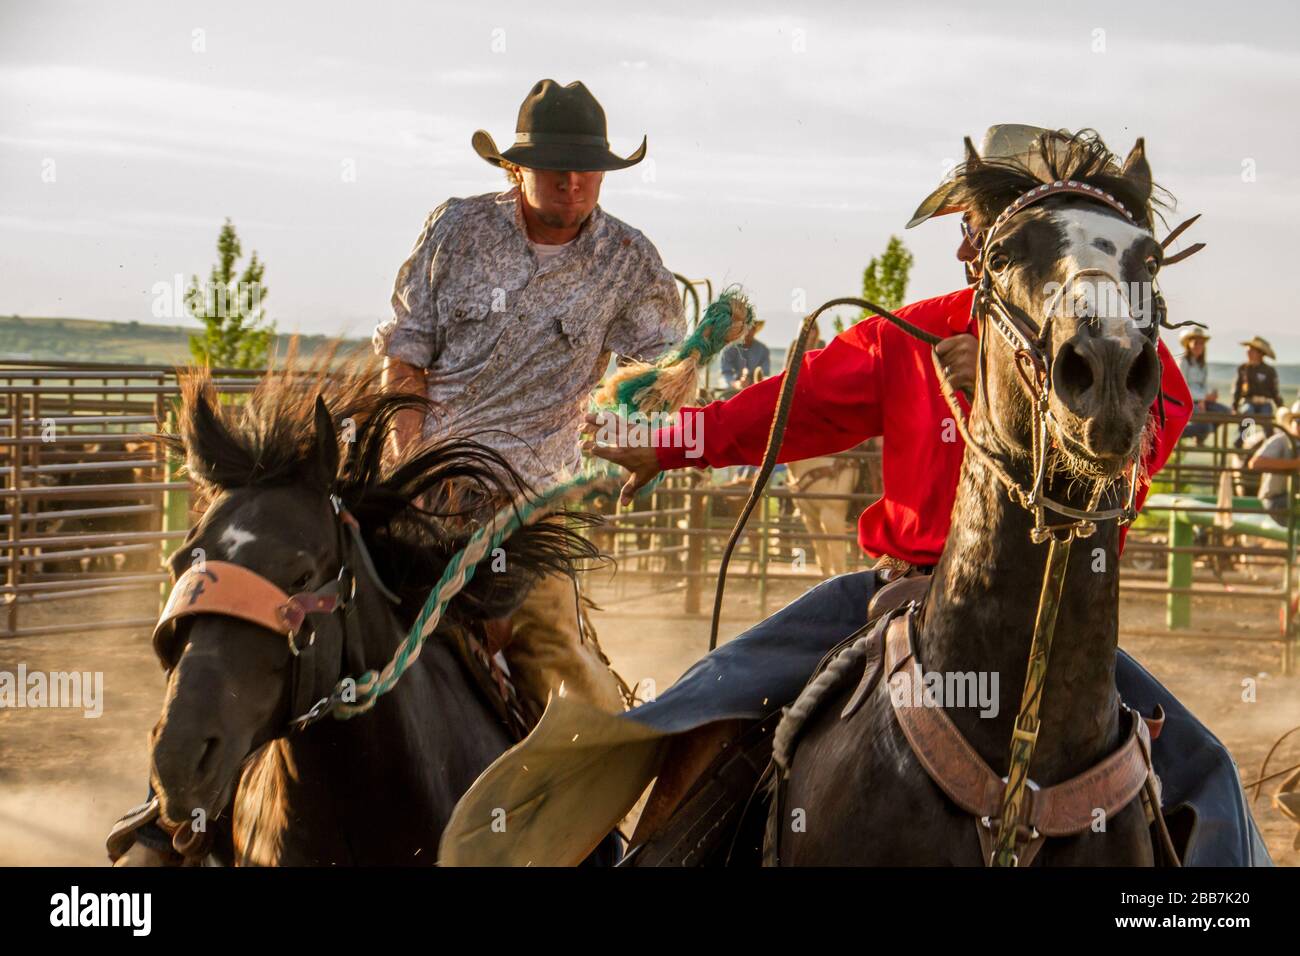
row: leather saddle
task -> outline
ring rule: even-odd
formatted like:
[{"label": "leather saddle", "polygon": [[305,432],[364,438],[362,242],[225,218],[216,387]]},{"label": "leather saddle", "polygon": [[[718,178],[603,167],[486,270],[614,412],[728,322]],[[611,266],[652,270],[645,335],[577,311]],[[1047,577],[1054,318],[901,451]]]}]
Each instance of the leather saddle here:
[{"label": "leather saddle", "polygon": [[[767,814],[761,784],[771,763],[775,731],[785,713],[779,708],[759,722],[721,721],[672,737],[662,760],[661,770],[631,840],[631,848],[623,866],[700,866],[759,863],[762,852],[763,831]],[[915,573],[894,579],[877,591],[870,602],[867,623],[826,654],[810,679],[815,679],[843,649],[869,633],[880,617],[915,600],[922,601],[931,576]],[[869,676],[879,673],[879,664],[869,664],[854,698],[859,705],[875,682]]]}]

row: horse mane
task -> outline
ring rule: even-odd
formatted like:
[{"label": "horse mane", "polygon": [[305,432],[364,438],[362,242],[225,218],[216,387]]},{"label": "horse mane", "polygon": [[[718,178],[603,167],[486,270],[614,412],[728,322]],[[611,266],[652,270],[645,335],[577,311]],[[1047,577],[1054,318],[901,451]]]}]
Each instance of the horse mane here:
[{"label": "horse mane", "polygon": [[1021,195],[1045,183],[1072,179],[1099,188],[1115,197],[1129,209],[1140,224],[1153,231],[1160,212],[1173,207],[1173,195],[1152,182],[1125,174],[1122,160],[1109,150],[1094,130],[1085,129],[1073,134],[1061,133],[1041,136],[1038,157],[1044,167],[1038,172],[1019,161],[973,158],[957,167],[953,175],[955,185],[948,201],[969,211],[972,227],[979,231],[986,230],[1003,210]]},{"label": "horse mane", "polygon": [[[453,555],[463,547],[477,525],[502,504],[531,489],[499,452],[466,437],[451,436],[414,443],[395,459],[386,454],[401,413],[435,414],[437,407],[422,395],[382,389],[377,359],[363,354],[338,359],[337,345],[309,364],[299,360],[293,347],[282,365],[263,376],[251,394],[220,403],[210,371],[199,367],[182,372],[179,430],[160,435],[160,440],[185,458],[186,468],[209,503],[224,491],[248,488],[301,485],[322,493],[335,493],[358,522],[379,576],[402,600],[399,616],[410,622]],[[477,575],[448,608],[449,615],[498,616],[513,604],[521,588],[550,573],[571,573],[581,561],[599,557],[597,548],[573,529],[599,521],[595,515],[575,514],[569,523],[544,522],[519,529],[504,543],[506,572]],[[328,410],[341,450],[332,474],[324,473],[315,419],[318,396]],[[470,493],[448,500],[448,483]]]}]

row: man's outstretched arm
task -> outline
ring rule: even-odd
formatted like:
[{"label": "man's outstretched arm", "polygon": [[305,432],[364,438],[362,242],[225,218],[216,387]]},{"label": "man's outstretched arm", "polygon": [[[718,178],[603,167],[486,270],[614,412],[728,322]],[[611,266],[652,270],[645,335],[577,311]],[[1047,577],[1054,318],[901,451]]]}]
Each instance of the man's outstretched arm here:
[{"label": "man's outstretched arm", "polygon": [[[826,348],[807,353],[803,359],[779,460],[783,462],[822,456],[848,449],[883,432],[881,401],[884,321],[870,318],[832,340]],[[785,378],[783,373],[750,386],[728,400],[699,408],[683,407],[675,424],[656,433],[650,447],[587,443],[587,451],[623,466],[632,473],[623,490],[624,501],[661,471],[689,466],[710,467],[760,463],[765,449],[777,400]],[[969,301],[963,292],[903,306],[898,315],[954,333],[968,324]],[[960,390],[972,389],[978,351],[976,337],[965,333],[947,335],[937,348],[942,369],[953,388]],[[590,416],[587,424],[597,429],[601,423]],[[907,348],[891,341],[891,348]]]},{"label": "man's outstretched arm", "polygon": [[[683,407],[675,424],[656,433],[650,445],[618,445],[588,441],[585,450],[622,466],[632,473],[621,494],[624,502],[661,471],[691,466],[716,468],[734,464],[757,464],[762,458],[784,373],[747,387],[726,401],[715,401],[702,408]],[[877,400],[874,350],[837,338],[829,348],[804,356],[780,458],[781,462],[828,454],[850,448],[880,431],[880,414]],[[586,421],[597,430],[604,420],[590,415]]]},{"label": "man's outstretched arm", "polygon": [[[381,384],[385,391],[408,392],[422,396],[426,395],[427,379],[426,370],[386,355],[383,366]],[[393,438],[391,448],[394,457],[398,457],[421,439],[423,428],[423,413],[417,409],[408,409],[399,413],[394,420]]]}]

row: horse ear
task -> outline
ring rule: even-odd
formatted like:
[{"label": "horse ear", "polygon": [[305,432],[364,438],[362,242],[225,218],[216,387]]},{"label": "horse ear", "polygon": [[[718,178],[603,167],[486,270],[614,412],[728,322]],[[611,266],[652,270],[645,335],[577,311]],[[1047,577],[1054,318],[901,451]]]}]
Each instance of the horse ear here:
[{"label": "horse ear", "polygon": [[209,479],[228,466],[237,469],[248,467],[251,463],[238,458],[241,452],[236,443],[231,440],[226,424],[221,420],[212,404],[211,397],[201,391],[195,391],[185,404],[185,412],[181,425],[182,437],[187,468],[194,475]]},{"label": "horse ear", "polygon": [[1145,155],[1145,145],[1144,138],[1139,137],[1125,160],[1122,171],[1124,177],[1131,180],[1142,188],[1147,196],[1150,195],[1152,184],[1151,170]]},{"label": "horse ear", "polygon": [[981,162],[981,158],[975,148],[969,136],[964,137],[965,161],[966,165],[970,166],[977,165]]},{"label": "horse ear", "polygon": [[194,474],[205,474],[204,462],[212,460],[208,455],[211,436],[221,431],[221,426],[206,395],[200,392],[195,394],[188,406],[188,415],[184,425],[184,448],[188,470]]},{"label": "horse ear", "polygon": [[316,399],[314,414],[315,420],[315,462],[319,478],[326,488],[332,488],[337,479],[339,463],[339,453],[336,432],[331,414],[323,398],[319,394]]}]

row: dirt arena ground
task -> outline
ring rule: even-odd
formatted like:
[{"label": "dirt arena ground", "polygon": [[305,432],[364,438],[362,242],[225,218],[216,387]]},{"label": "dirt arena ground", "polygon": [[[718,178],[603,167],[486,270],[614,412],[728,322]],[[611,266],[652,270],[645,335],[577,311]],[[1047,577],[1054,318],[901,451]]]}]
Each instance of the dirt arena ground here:
[{"label": "dirt arena ground", "polygon": [[[164,683],[144,632],[96,631],[94,622],[151,611],[148,595],[139,595],[128,608],[122,598],[86,601],[75,607],[46,607],[25,613],[23,625],[47,623],[73,615],[87,622],[81,633],[0,641],[0,671],[15,671],[22,661],[29,671],[103,671],[104,677],[103,715],[91,720],[71,710],[0,710],[0,865],[103,864],[103,839],[112,820],[143,798],[147,764],[146,735],[158,714]],[[1126,636],[1121,643],[1174,691],[1230,748],[1247,782],[1255,779],[1266,750],[1281,733],[1300,724],[1300,677],[1280,675],[1280,646],[1264,639],[1276,633],[1275,619],[1257,604],[1229,601],[1198,602],[1193,612],[1196,626],[1224,635],[1250,634],[1252,641]],[[651,679],[663,690],[706,650],[708,618],[684,615],[680,594],[648,595],[646,586],[623,582],[592,587],[593,598],[604,608],[594,618],[603,647],[627,680]],[[1300,853],[1291,847],[1297,829],[1270,805],[1273,782],[1254,806],[1255,815],[1278,865],[1300,865]],[[734,635],[761,617],[754,589],[730,588],[723,635]],[[1163,604],[1155,598],[1126,598],[1120,615],[1126,630],[1163,626]],[[1271,771],[1300,762],[1300,735],[1296,735],[1274,756]],[[770,595],[769,612],[799,594],[798,586],[786,583]]]}]

